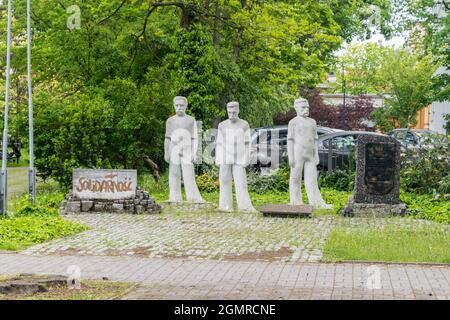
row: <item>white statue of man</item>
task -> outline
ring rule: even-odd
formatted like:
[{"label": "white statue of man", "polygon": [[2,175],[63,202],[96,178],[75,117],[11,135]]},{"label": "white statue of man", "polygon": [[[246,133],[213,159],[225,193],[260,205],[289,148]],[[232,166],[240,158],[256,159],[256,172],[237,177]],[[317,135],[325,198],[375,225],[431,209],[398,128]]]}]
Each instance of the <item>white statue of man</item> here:
[{"label": "white statue of man", "polygon": [[165,144],[165,161],[169,163],[169,202],[178,202],[182,201],[181,186],[181,175],[183,178],[187,201],[198,203],[204,203],[197,186],[195,179],[194,164],[196,157],[198,145],[197,128],[196,122],[194,118],[186,114],[188,103],[186,97],[178,96],[174,98],[174,106],[176,114],[168,119],[166,123]]},{"label": "white statue of man", "polygon": [[301,98],[294,101],[294,107],[298,115],[288,123],[288,140],[287,144],[288,148],[289,165],[291,169],[290,178],[290,205],[303,205],[301,188],[302,176],[302,172],[304,171],[305,188],[308,196],[309,204],[317,208],[332,209],[331,205],[326,204],[322,197],[319,189],[317,180],[318,176],[317,171],[317,166],[319,163],[317,126],[315,120],[309,117],[309,102],[305,99]]},{"label": "white statue of man", "polygon": [[227,111],[229,119],[222,122],[218,126],[216,150],[216,163],[220,168],[219,172],[220,190],[219,211],[231,212],[233,210],[232,187],[232,181],[234,177],[237,205],[239,211],[252,212],[258,212],[252,205],[248,191],[246,171],[246,167],[250,164],[251,144],[251,134],[249,124],[238,117],[239,113],[239,102],[231,102],[227,104]]}]

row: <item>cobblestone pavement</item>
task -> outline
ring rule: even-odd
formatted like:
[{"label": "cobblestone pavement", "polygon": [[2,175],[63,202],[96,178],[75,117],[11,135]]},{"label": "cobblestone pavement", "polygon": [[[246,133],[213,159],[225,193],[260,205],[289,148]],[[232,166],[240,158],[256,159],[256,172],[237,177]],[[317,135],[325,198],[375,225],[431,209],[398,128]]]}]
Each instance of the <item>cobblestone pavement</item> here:
[{"label": "cobblestone pavement", "polygon": [[0,254],[0,275],[16,275],[22,273],[49,274],[66,274],[68,266],[79,266],[82,279],[100,279],[106,277],[113,281],[135,282],[140,284],[136,290],[128,294],[124,299],[435,299],[450,300],[450,265],[372,264],[349,263],[339,264],[298,263],[252,261],[227,261],[129,257],[91,256],[31,256],[20,254]]},{"label": "cobblestone pavement", "polygon": [[335,222],[329,217],[313,219],[296,219],[264,218],[257,214],[238,214],[210,213],[201,214],[195,213],[174,213],[158,215],[84,214],[65,216],[70,220],[93,227],[89,231],[76,235],[41,244],[26,250],[24,254],[93,255],[130,255],[150,257],[189,257],[232,260],[236,259],[247,260],[317,261],[321,256],[321,247]]},{"label": "cobblestone pavement", "polygon": [[405,226],[410,225],[415,226],[427,222],[418,220],[399,218],[371,219],[363,218],[344,218],[337,216],[324,215],[309,219],[266,218],[258,214],[245,214],[239,213],[227,214],[215,212],[200,213],[190,212],[174,212],[152,215],[82,214],[65,216],[67,219],[90,226],[91,230],[72,236],[44,243],[27,249],[22,253],[30,255],[88,255],[111,256],[117,255],[166,258],[185,258],[256,261],[314,262],[318,262],[322,256],[322,248],[331,230],[340,223],[350,226],[372,225],[379,226],[390,224]]}]

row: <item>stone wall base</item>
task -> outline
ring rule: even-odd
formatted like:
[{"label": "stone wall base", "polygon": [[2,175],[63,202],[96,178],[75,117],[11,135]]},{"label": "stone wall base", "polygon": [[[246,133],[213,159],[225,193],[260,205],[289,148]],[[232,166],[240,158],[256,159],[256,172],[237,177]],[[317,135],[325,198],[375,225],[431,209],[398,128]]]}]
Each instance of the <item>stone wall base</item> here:
[{"label": "stone wall base", "polygon": [[357,217],[381,217],[399,215],[404,215],[408,212],[406,210],[406,206],[404,203],[394,204],[384,204],[362,203],[356,203],[351,196],[348,202],[342,213],[344,216]]},{"label": "stone wall base", "polygon": [[91,200],[84,200],[76,198],[70,191],[65,200],[61,203],[60,212],[61,214],[80,213],[100,213],[104,212],[113,213],[136,214],[153,213],[157,213],[161,212],[161,206],[155,202],[153,198],[149,196],[148,192],[138,189],[134,199],[114,200],[95,199]]}]

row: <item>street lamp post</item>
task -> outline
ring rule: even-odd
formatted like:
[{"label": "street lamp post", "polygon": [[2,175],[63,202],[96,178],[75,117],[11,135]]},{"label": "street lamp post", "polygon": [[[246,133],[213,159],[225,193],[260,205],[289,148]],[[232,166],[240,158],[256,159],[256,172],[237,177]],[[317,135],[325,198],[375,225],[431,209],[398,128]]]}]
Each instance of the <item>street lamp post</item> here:
[{"label": "street lamp post", "polygon": [[342,64],[342,84],[343,100],[343,107],[345,110],[346,104],[346,82],[345,75],[344,64]]},{"label": "street lamp post", "polygon": [[8,146],[8,127],[9,105],[10,72],[11,42],[11,27],[12,9],[12,5],[11,0],[8,0],[8,9],[7,32],[7,54],[6,61],[7,59],[6,74],[5,103],[4,126],[3,134],[2,163],[2,168],[0,174],[0,213],[6,214],[7,210],[7,168]]},{"label": "street lamp post", "polygon": [[341,111],[341,124],[342,128],[345,128],[344,122],[345,120],[345,115],[344,113],[346,109],[346,83],[345,74],[344,65],[342,62],[342,83],[343,101],[343,107]]},{"label": "street lamp post", "polygon": [[[345,72],[344,65],[343,62],[341,66],[342,70],[342,85],[343,103],[343,110],[345,110],[346,104],[346,85]],[[333,72],[332,72],[329,77],[328,81],[331,83],[336,83],[336,74]],[[341,121],[342,123],[343,113],[343,112],[341,112]]]},{"label": "street lamp post", "polygon": [[[344,117],[344,111],[346,107],[346,83],[344,65],[342,62],[342,86],[343,102],[343,106],[339,116],[341,124],[343,125]],[[328,150],[328,171],[331,172],[333,167],[332,165],[333,163],[333,154],[334,156],[333,149],[333,138],[331,138],[329,143]],[[336,73],[332,72],[329,77],[328,81],[331,83],[336,83]]]},{"label": "street lamp post", "polygon": [[33,120],[33,102],[32,89],[31,66],[31,19],[30,15],[31,9],[31,0],[27,0],[27,54],[28,76],[28,90],[29,132],[29,196],[34,206],[36,203],[36,172],[34,166],[34,143]]}]

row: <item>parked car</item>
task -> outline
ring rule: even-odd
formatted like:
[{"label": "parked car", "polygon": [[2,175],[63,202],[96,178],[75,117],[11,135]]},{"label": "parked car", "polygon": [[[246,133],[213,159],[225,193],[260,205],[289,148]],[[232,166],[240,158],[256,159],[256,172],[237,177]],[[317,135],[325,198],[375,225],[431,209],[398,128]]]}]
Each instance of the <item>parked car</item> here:
[{"label": "parked car", "polygon": [[319,137],[318,148],[320,161],[318,167],[319,171],[331,171],[340,168],[342,169],[349,165],[351,160],[350,157],[356,146],[358,137],[362,135],[367,135],[386,136],[386,135],[373,132],[361,131],[342,131],[344,132],[339,132],[323,135]]},{"label": "parked car", "polygon": [[[272,162],[277,160],[279,164],[287,154],[287,141],[288,125],[282,125],[280,126],[274,126],[270,127],[256,128],[252,136],[252,162],[253,166],[258,168],[263,167],[267,167],[273,165],[278,166]],[[318,136],[320,137],[327,134],[338,132],[343,132],[343,130],[319,126],[317,129]]]},{"label": "parked car", "polygon": [[[287,138],[288,126],[286,125],[278,125],[280,126],[264,127],[254,129],[254,132],[252,136],[252,144],[256,144],[268,142],[269,144],[273,136],[277,138],[276,139],[280,141],[287,142]],[[319,126],[317,128],[317,132],[319,136],[326,134],[337,132],[343,132],[343,130],[325,127]]]},{"label": "parked car", "polygon": [[436,144],[440,143],[445,144],[449,144],[446,136],[435,132],[431,130],[419,129],[414,129],[403,128],[399,129],[395,129],[387,134],[399,141],[403,148],[407,150],[416,149],[424,149],[433,148]]}]

